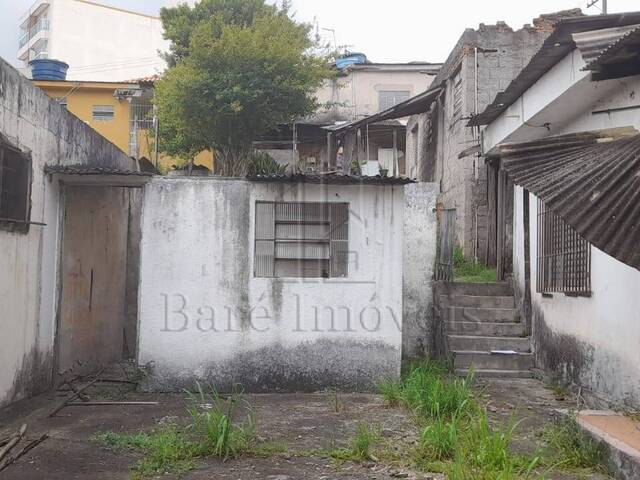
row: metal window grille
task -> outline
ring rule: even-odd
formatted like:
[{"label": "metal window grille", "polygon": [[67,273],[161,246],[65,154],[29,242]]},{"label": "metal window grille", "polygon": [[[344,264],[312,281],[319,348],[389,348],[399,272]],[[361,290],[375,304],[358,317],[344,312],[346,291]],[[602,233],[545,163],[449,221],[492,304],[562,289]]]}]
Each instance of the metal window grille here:
[{"label": "metal window grille", "polygon": [[463,84],[462,80],[461,69],[459,69],[452,79],[453,89],[453,95],[452,114],[455,119],[459,118],[462,114],[463,106]]},{"label": "metal window grille", "polygon": [[383,111],[388,109],[410,98],[410,91],[379,91],[379,111]]},{"label": "metal window grille", "polygon": [[94,105],[92,112],[92,117],[94,121],[108,121],[113,120],[114,116],[114,109],[113,105]]},{"label": "metal window grille", "polygon": [[129,120],[130,126],[129,131],[130,135],[129,148],[129,154],[136,158],[140,157],[141,146],[146,142],[147,151],[151,149],[150,134],[155,125],[155,117],[153,104],[150,98],[144,96],[133,99],[130,108],[130,115]]},{"label": "metal window grille", "polygon": [[315,278],[346,277],[348,273],[348,203],[290,203],[256,202],[254,276],[259,277],[276,277]]},{"label": "metal window grille", "polygon": [[537,292],[542,293],[560,292],[577,295],[589,295],[591,291],[591,245],[578,234],[578,233],[553,211],[548,209],[542,201],[538,199],[537,244]]},{"label": "metal window grille", "polygon": [[13,231],[27,231],[30,219],[31,173],[31,158],[19,151],[7,146],[0,144],[0,225],[5,229]]}]

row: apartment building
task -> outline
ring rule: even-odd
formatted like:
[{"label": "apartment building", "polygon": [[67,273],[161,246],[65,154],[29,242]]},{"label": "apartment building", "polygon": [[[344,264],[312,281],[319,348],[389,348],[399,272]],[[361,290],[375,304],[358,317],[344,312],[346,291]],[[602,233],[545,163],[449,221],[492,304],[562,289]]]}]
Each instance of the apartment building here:
[{"label": "apartment building", "polygon": [[133,12],[84,0],[37,0],[20,20],[19,47],[17,55],[22,67],[27,68],[30,60],[48,58],[60,60],[69,64],[68,80],[92,80],[118,82],[128,79],[149,76],[163,71],[166,65],[158,52],[167,50],[168,42],[163,39],[161,21],[159,17]]}]

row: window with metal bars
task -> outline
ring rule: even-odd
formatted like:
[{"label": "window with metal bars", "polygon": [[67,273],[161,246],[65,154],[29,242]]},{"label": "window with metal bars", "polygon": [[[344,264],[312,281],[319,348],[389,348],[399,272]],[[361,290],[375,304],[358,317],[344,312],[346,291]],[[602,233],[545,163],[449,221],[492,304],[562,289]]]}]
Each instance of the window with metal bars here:
[{"label": "window with metal bars", "polygon": [[0,143],[0,228],[14,232],[25,233],[29,231],[30,212],[31,180],[32,176],[30,156],[10,146]]},{"label": "window with metal bars", "polygon": [[571,295],[591,295],[591,246],[577,232],[552,210],[548,209],[542,201],[538,199],[537,244],[537,293],[548,293],[559,292]]},{"label": "window with metal bars", "polygon": [[456,120],[462,116],[463,108],[463,84],[462,79],[461,68],[459,68],[457,72],[452,76],[451,83],[453,88],[452,103],[452,114],[453,120]]},{"label": "window with metal bars", "polygon": [[317,278],[346,277],[348,273],[348,203],[300,203],[256,202],[255,221],[255,240],[254,273],[255,277],[272,277]]}]

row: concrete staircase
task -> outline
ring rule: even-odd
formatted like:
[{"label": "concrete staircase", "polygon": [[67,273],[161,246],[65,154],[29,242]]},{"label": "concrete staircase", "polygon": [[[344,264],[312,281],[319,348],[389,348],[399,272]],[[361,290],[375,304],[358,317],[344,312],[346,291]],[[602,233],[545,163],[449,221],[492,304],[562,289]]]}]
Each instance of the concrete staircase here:
[{"label": "concrete staircase", "polygon": [[530,338],[525,335],[525,327],[515,306],[515,300],[511,287],[505,283],[458,283],[449,282],[441,284],[437,290],[438,301],[445,326],[446,342],[457,373],[465,376],[473,365],[476,377],[530,378],[533,365],[533,356],[531,352]]}]

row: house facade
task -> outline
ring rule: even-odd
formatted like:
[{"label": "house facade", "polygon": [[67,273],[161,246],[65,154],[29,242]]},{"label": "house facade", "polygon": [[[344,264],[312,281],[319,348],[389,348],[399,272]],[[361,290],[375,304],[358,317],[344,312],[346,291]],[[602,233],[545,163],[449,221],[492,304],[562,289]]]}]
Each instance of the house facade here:
[{"label": "house facade", "polygon": [[[256,147],[267,152],[280,162],[288,165],[290,171],[326,171],[338,169],[347,173],[351,172],[350,160],[345,167],[338,159],[355,158],[349,150],[355,150],[356,139],[344,146],[331,130],[388,109],[428,89],[442,64],[422,62],[414,62],[399,64],[376,63],[368,61],[364,55],[358,54],[338,59],[336,63],[336,76],[326,82],[315,94],[319,107],[314,114],[292,125],[282,126],[278,131],[270,133],[256,143]],[[358,139],[360,146],[357,164],[370,162],[377,167],[379,163],[391,173],[395,164],[399,163],[398,170],[404,171],[405,126],[403,122],[395,121],[379,125],[362,134]]]},{"label": "house facade", "polygon": [[417,245],[435,246],[434,188],[432,184],[408,184],[400,179],[361,179],[353,177],[303,175],[291,178],[273,177],[246,179],[155,179],[145,187],[142,228],[138,365],[147,370],[146,389],[173,390],[192,387],[195,381],[206,382],[225,392],[240,384],[248,391],[315,391],[326,387],[352,391],[372,390],[381,379],[399,377],[401,357],[424,353],[430,346],[427,318],[431,300],[429,288],[435,248],[417,249]]},{"label": "house facade", "polygon": [[[120,82],[57,80],[32,80],[38,86],[70,112],[90,126],[108,140],[130,156],[137,159],[146,158],[160,171],[167,172],[175,165],[180,167],[185,161],[162,153],[156,150],[155,126],[155,114],[153,104],[153,82],[156,77],[134,81]],[[213,170],[213,152],[203,151],[194,158],[194,164]]]},{"label": "house facade", "polygon": [[510,203],[513,214],[504,218],[510,233],[498,239],[513,258],[513,282],[519,306],[531,334],[536,367],[564,380],[580,384],[584,398],[637,406],[640,402],[640,248],[638,205],[640,190],[640,109],[635,98],[640,85],[637,47],[640,43],[640,13],[562,20],[540,50],[509,88],[472,122],[482,127],[482,155],[509,181],[501,184],[498,209],[505,210]]}]

